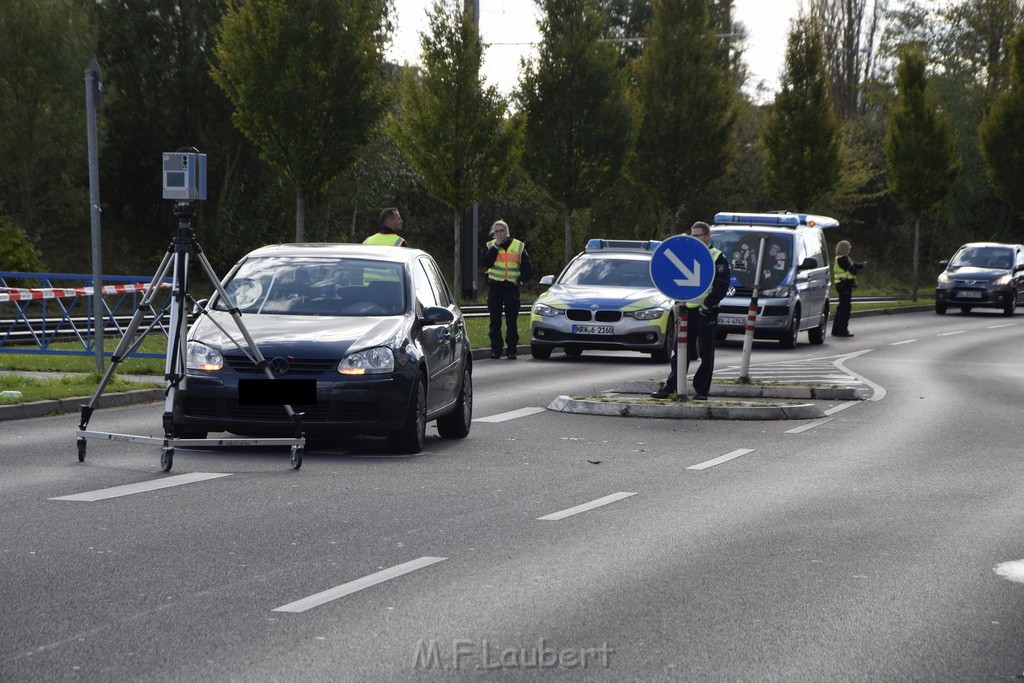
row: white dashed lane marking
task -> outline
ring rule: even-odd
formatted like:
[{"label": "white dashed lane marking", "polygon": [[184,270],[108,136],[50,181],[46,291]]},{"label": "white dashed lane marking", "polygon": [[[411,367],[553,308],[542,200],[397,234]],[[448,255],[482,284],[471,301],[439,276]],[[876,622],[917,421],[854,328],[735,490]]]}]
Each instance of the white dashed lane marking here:
[{"label": "white dashed lane marking", "polygon": [[691,470],[703,470],[731,460],[754,451],[754,449],[738,449],[719,457],[685,468]]},{"label": "white dashed lane marking", "polygon": [[631,496],[636,495],[636,493],[630,492],[618,492],[568,509],[553,513],[537,518],[538,520],[551,521],[556,521],[577,514],[594,509]]},{"label": "white dashed lane marking", "polygon": [[474,418],[474,422],[495,423],[506,421],[523,417],[546,411],[548,409],[541,407],[528,407],[481,418]]},{"label": "white dashed lane marking", "polygon": [[919,341],[916,339],[908,339],[910,340],[906,340],[893,343],[889,344],[892,346],[902,345],[911,343]]},{"label": "white dashed lane marking", "polygon": [[301,613],[318,606],[375,585],[445,560],[445,557],[423,557],[395,566],[329,589],[273,609],[273,612]]},{"label": "white dashed lane marking", "polygon": [[50,498],[50,500],[56,500],[86,502],[90,502],[168,488],[201,481],[230,476],[230,474],[220,473],[190,473],[140,483],[125,485],[83,493],[65,496]]}]

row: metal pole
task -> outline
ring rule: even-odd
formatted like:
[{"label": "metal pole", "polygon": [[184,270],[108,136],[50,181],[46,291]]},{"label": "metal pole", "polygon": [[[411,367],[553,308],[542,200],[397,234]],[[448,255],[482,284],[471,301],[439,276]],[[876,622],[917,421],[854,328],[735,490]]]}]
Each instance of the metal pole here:
[{"label": "metal pole", "polygon": [[104,368],[104,342],[105,320],[102,295],[102,262],[100,219],[97,119],[96,112],[101,96],[102,85],[100,67],[96,60],[92,58],[85,72],[88,146],[89,192],[91,227],[91,244],[93,287],[92,309],[93,327],[93,335],[96,369],[102,373]]},{"label": "metal pole", "polygon": [[[469,300],[474,299],[478,292],[477,271],[479,212],[478,203],[474,201],[469,210],[463,213],[461,227],[461,249],[458,255],[462,261],[461,278],[461,291],[454,294]],[[470,12],[473,24],[478,36],[479,32],[480,5],[478,0],[464,0],[464,11]]]}]

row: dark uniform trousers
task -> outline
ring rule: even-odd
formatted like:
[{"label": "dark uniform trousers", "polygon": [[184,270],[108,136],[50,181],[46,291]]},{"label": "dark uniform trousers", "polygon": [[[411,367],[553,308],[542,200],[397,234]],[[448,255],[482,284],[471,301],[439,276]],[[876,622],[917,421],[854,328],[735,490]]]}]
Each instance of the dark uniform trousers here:
[{"label": "dark uniform trousers", "polygon": [[[687,356],[689,364],[700,358],[701,362],[694,375],[693,385],[696,394],[707,396],[710,390],[714,366],[718,312],[717,308],[709,309],[708,315],[703,315],[695,308],[683,308],[687,313]],[[674,354],[671,363],[670,373],[666,381],[666,386],[673,390],[677,389],[677,354]]]},{"label": "dark uniform trousers", "polygon": [[505,319],[506,332],[504,338],[508,354],[515,354],[519,343],[518,322],[519,311],[521,303],[520,289],[518,284],[488,280],[488,288],[487,305],[489,313],[489,337],[492,354],[501,355],[503,344],[501,328],[503,315]]}]

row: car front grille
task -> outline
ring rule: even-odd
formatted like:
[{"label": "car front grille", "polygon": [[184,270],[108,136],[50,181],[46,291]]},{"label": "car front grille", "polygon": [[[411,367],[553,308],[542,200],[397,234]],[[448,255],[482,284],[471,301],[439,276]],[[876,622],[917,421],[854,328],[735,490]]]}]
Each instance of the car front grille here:
[{"label": "car front grille", "polygon": [[[338,365],[339,359],[293,358],[288,358],[289,367],[288,376],[305,376],[318,375],[332,370]],[[256,373],[256,367],[250,359],[243,355],[230,355],[224,354],[224,360],[226,365],[237,372],[242,373]],[[269,362],[271,357],[266,357]]]},{"label": "car front grille", "polygon": [[622,315],[621,311],[609,310],[600,310],[592,313],[590,310],[580,309],[568,309],[565,316],[570,320],[580,322],[587,322],[592,320],[605,323],[613,323],[618,322],[622,319]]}]

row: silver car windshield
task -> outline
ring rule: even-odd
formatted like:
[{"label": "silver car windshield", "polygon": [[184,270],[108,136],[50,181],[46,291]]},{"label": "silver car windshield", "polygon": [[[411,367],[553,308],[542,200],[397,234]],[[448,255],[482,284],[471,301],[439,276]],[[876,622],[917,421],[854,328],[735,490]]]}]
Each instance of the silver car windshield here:
[{"label": "silver car windshield", "polygon": [[[324,259],[285,257],[252,258],[243,263],[223,286],[241,312],[251,314],[318,315],[355,316],[401,315],[406,307],[403,265],[398,263],[359,259]],[[227,310],[227,303],[218,297],[212,302],[215,310]]]},{"label": "silver car windshield", "polygon": [[1013,253],[1011,249],[1000,247],[971,247],[960,250],[949,263],[950,268],[967,267],[975,267],[1001,269],[1010,269],[1013,263]]},{"label": "silver car windshield", "polygon": [[653,288],[654,284],[650,276],[650,263],[649,259],[625,258],[616,258],[603,255],[599,256],[585,255],[572,262],[559,280],[559,284],[566,285],[621,287],[638,288]]}]

